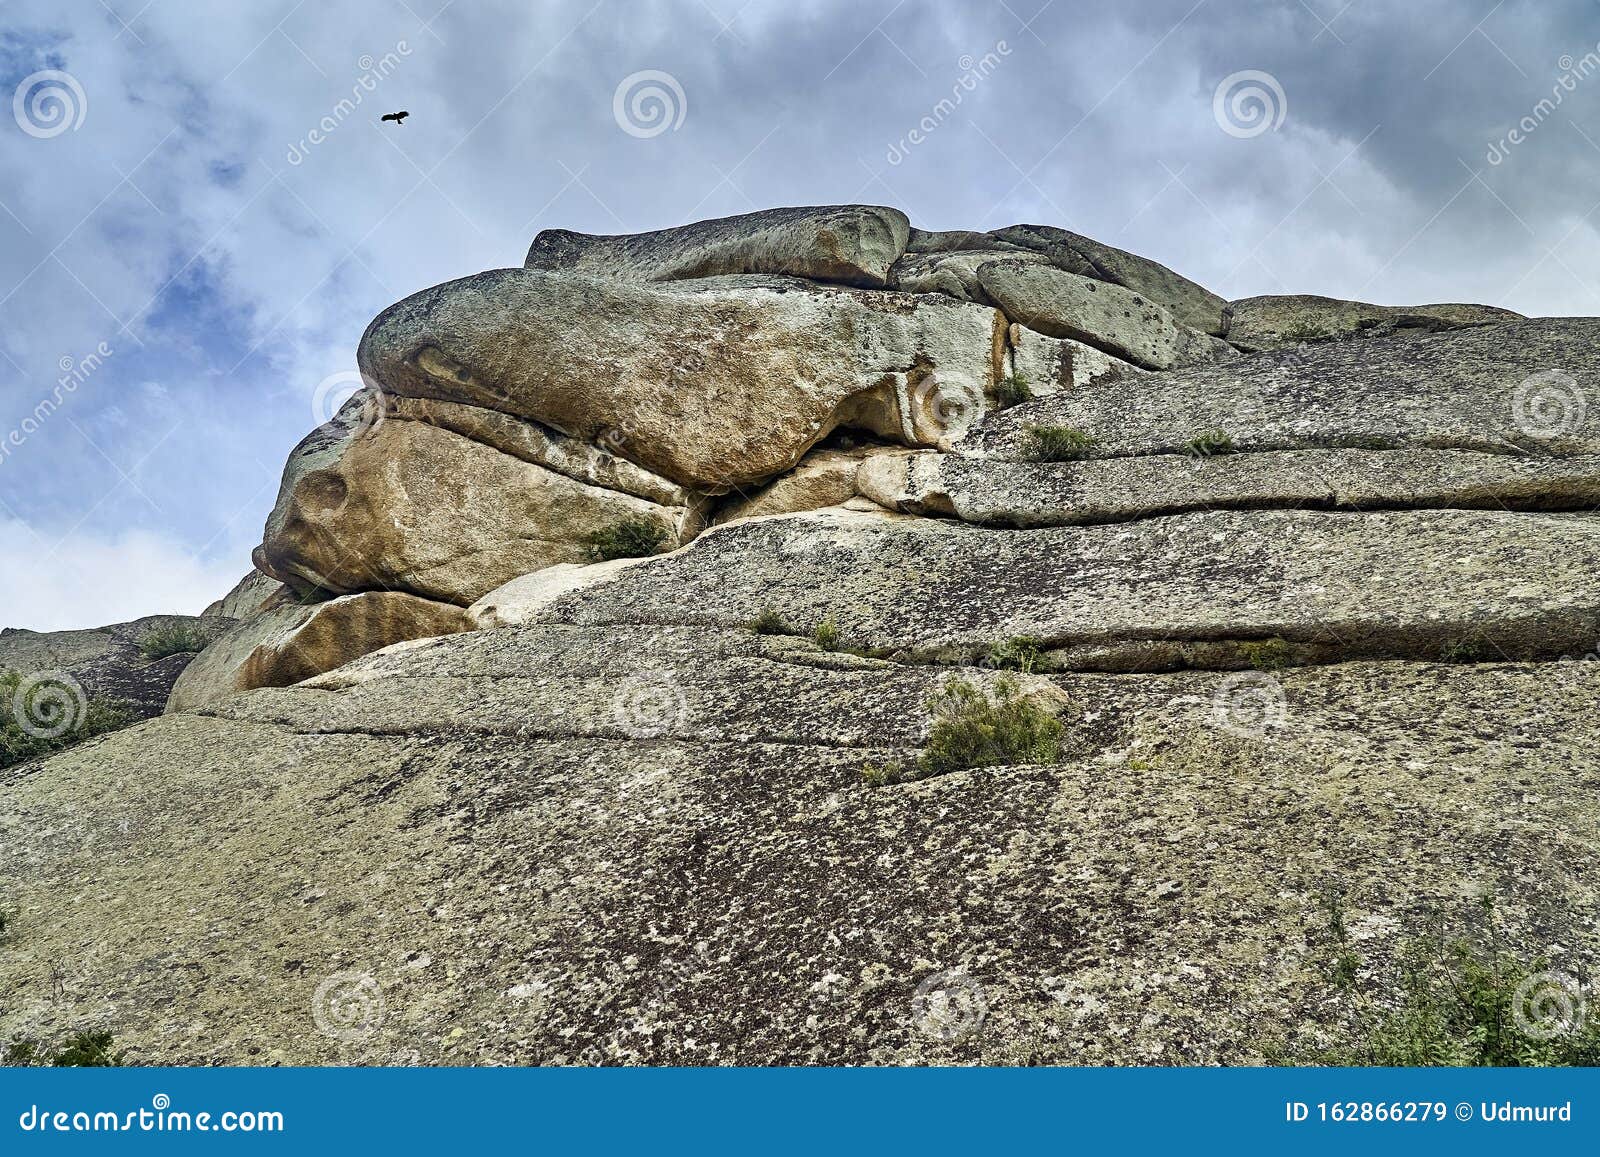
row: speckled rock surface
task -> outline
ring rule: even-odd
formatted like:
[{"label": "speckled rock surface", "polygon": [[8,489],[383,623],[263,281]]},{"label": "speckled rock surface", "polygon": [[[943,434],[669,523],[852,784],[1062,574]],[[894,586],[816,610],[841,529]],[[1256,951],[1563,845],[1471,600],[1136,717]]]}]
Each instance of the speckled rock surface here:
[{"label": "speckled rock surface", "polygon": [[985,525],[1033,527],[1125,521],[1157,515],[1221,509],[1297,508],[1366,510],[1424,508],[1554,510],[1600,509],[1600,455],[1525,457],[1469,451],[1415,449],[1396,451],[1336,449],[1262,452],[1205,457],[1173,453],[1100,458],[1057,463],[1006,460],[930,452],[878,456],[860,465],[856,490],[880,504],[903,513],[950,517]]},{"label": "speckled rock surface", "polygon": [[682,552],[660,557],[546,607],[543,620],[598,627],[615,624],[737,625],[770,608],[803,633],[831,618],[846,645],[948,660],[981,656],[1011,637],[1036,637],[1063,668],[1102,670],[1161,670],[1190,664],[1185,645],[1206,644],[1225,649],[1274,638],[1309,648],[1318,660],[1364,657],[1435,658],[1469,650],[1493,657],[1551,657],[1588,650],[1600,637],[1600,594],[1586,578],[1600,565],[1600,516],[1463,510],[1336,513],[1291,510],[1197,513],[1096,526],[1000,531],[941,520],[833,510],[725,525],[711,530]]},{"label": "speckled rock surface", "polygon": [[690,279],[732,274],[773,274],[876,288],[885,286],[889,268],[905,249],[911,228],[905,214],[895,208],[849,205],[774,209],[633,235],[597,236],[556,229],[543,230],[532,243],[524,265],[532,269],[642,282]]},{"label": "speckled rock surface", "polygon": [[1339,338],[1387,336],[1401,330],[1433,331],[1522,320],[1522,315],[1498,307],[1464,304],[1440,304],[1405,307],[1383,306],[1310,295],[1275,295],[1244,299],[1230,303],[1227,336],[1231,344],[1252,352]]},{"label": "speckled rock surface", "polygon": [[[227,633],[235,624],[232,618],[217,616],[155,615],[92,630],[42,632],[14,629],[0,631],[0,670],[11,670],[25,676],[48,672],[64,673],[79,685],[85,696],[119,702],[131,717],[143,718],[162,713],[173,685],[198,652],[184,651],[154,659],[145,656],[141,643],[154,631],[179,627],[190,629],[202,645]],[[0,712],[10,712],[13,705],[0,698]]]},{"label": "speckled rock surface", "polygon": [[1063,763],[977,770],[887,788],[863,785],[862,763],[912,753],[926,734],[926,698],[945,672],[820,652],[804,641],[704,629],[542,627],[474,633],[379,654],[300,688],[252,692],[208,713],[167,716],[13,772],[0,798],[0,871],[16,914],[0,954],[0,1033],[41,1036],[103,1024],[136,1063],[1250,1063],[1284,1047],[1339,1041],[1349,1008],[1327,981],[1334,957],[1323,897],[1341,892],[1363,985],[1392,988],[1396,953],[1424,931],[1467,928],[1481,892],[1496,893],[1507,945],[1524,957],[1561,945],[1563,967],[1595,963],[1600,761],[1589,735],[1600,663],[1452,666],[1367,662],[1284,671],[1259,726],[1227,675],[1056,676],[1068,733]]},{"label": "speckled rock surface", "polygon": [[964,442],[964,451],[1022,458],[1030,425],[1071,426],[1095,437],[1099,455],[1175,454],[1200,433],[1222,431],[1240,451],[1342,447],[1362,449],[1421,447],[1554,456],[1600,452],[1600,406],[1591,403],[1585,384],[1600,379],[1600,318],[1543,318],[1436,333],[1397,334],[1382,341],[1327,342],[1245,358],[1222,365],[1091,380],[1083,388],[998,413]]}]

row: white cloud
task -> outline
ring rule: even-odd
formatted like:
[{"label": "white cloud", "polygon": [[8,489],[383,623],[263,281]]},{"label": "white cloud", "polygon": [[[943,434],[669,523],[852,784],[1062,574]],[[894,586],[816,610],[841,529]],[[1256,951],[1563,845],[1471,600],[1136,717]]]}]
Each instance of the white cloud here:
[{"label": "white cloud", "polygon": [[204,607],[227,592],[251,566],[247,558],[201,559],[190,549],[166,537],[146,531],[130,531],[110,538],[77,532],[56,543],[21,521],[0,517],[0,581],[0,624],[39,630],[75,629],[108,625],[158,613],[198,614]]}]

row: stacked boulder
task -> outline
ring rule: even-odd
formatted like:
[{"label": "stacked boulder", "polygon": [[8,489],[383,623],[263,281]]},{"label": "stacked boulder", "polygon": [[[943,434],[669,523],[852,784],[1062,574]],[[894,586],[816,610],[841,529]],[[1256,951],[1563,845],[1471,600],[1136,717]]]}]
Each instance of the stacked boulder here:
[{"label": "stacked boulder", "polygon": [[256,560],[258,581],[285,584],[280,604],[250,618],[187,673],[171,699],[176,710],[256,686],[294,682],[393,643],[501,620],[467,609],[518,577],[607,557],[595,544],[622,527],[664,552],[686,545],[712,525],[844,504],[961,517],[982,508],[981,522],[1037,522],[1025,498],[990,502],[946,495],[967,461],[993,457],[985,417],[1019,400],[1087,399],[1162,394],[1161,380],[1302,340],[1481,324],[1515,315],[1468,305],[1405,310],[1305,298],[1228,302],[1160,264],[1062,229],[1027,224],[986,232],[923,232],[891,207],[784,208],[625,237],[542,231],[520,268],[492,270],[418,292],[379,314],[361,339],[358,362],[367,387],[293,451]]}]

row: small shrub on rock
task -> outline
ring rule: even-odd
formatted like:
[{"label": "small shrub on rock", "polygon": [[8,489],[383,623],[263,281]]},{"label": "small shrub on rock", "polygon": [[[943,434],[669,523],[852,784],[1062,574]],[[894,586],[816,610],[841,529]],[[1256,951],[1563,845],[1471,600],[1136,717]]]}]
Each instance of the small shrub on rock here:
[{"label": "small shrub on rock", "polygon": [[791,629],[776,610],[770,606],[762,609],[748,625],[751,631],[759,635],[793,635],[797,633]]},{"label": "small shrub on rock", "polygon": [[1029,380],[1025,375],[1014,374],[1001,379],[996,385],[995,390],[997,403],[1002,408],[1009,408],[1033,400]]},{"label": "small shrub on rock", "polygon": [[1201,434],[1190,440],[1184,447],[1184,453],[1192,457],[1205,458],[1235,453],[1235,447],[1231,436],[1222,430],[1213,430]]},{"label": "small shrub on rock", "polygon": [[163,659],[175,654],[196,653],[204,649],[209,640],[197,624],[185,622],[176,622],[151,628],[140,640],[140,649],[145,658],[151,661]]},{"label": "small shrub on rock", "polygon": [[667,529],[657,521],[647,518],[628,518],[590,534],[585,540],[591,559],[595,561],[607,561],[615,559],[645,557],[655,554],[668,537]]},{"label": "small shrub on rock", "polygon": [[113,1050],[113,1034],[106,1030],[84,1030],[70,1035],[58,1049],[51,1050],[37,1041],[20,1036],[13,1037],[0,1056],[0,1064],[17,1067],[113,1067],[122,1065],[125,1053]]},{"label": "small shrub on rock", "polygon": [[1028,455],[1031,460],[1042,462],[1062,462],[1077,461],[1091,456],[1097,441],[1090,435],[1074,427],[1044,426],[1033,426],[1028,429]]},{"label": "small shrub on rock", "polygon": [[918,766],[923,775],[935,775],[966,768],[1059,762],[1063,725],[1053,714],[1022,696],[1013,678],[1003,676],[995,685],[992,696],[970,682],[957,678],[949,679],[931,701],[935,720]]},{"label": "small shrub on rock", "polygon": [[987,657],[987,665],[995,669],[1014,670],[1024,673],[1032,673],[1044,663],[1044,645],[1038,638],[1019,636],[996,643],[991,647]]},{"label": "small shrub on rock", "polygon": [[60,735],[36,734],[38,727],[30,731],[22,726],[23,722],[32,719],[35,712],[33,705],[16,702],[23,678],[16,671],[0,671],[0,770],[61,750],[77,742],[127,726],[134,721],[133,715],[120,703],[100,698],[77,699],[75,694],[67,696],[65,709],[72,713],[72,725]]},{"label": "small shrub on rock", "polygon": [[828,651],[838,650],[840,645],[840,635],[837,627],[829,617],[820,622],[813,633],[813,640],[822,649]]}]

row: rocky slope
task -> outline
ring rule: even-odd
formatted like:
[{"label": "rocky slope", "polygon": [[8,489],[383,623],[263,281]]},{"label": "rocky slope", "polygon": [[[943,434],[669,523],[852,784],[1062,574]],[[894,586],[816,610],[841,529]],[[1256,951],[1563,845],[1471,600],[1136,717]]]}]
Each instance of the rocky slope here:
[{"label": "rocky slope", "polygon": [[[240,619],[186,671],[164,716],[11,770],[0,789],[0,903],[15,913],[0,944],[0,1033],[42,1038],[104,1024],[137,1061],[176,1063],[1235,1063],[1311,1054],[1356,1032],[1356,996],[1382,1008],[1419,936],[1482,932],[1480,897],[1494,896],[1496,943],[1558,987],[1595,965],[1600,763],[1587,729],[1599,683],[1598,429],[1585,407],[1599,323],[1456,305],[1401,309],[1307,297],[1226,302],[1156,263],[1048,226],[926,234],[890,208],[785,209],[620,239],[541,233],[523,266],[420,292],[376,318],[360,348],[369,388],[293,454],[251,577],[219,607]],[[937,738],[938,705],[952,678],[1060,721],[1060,752],[905,780]]]}]

